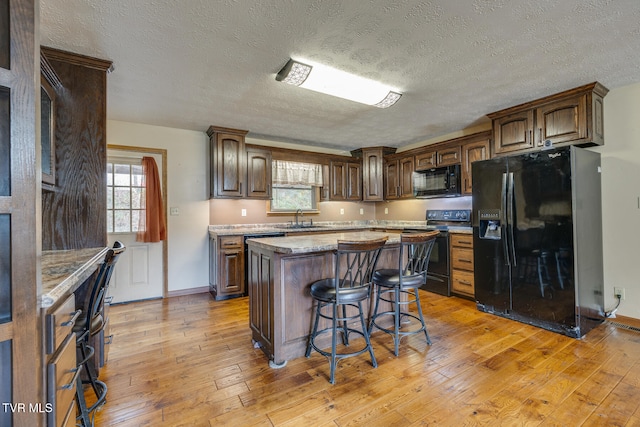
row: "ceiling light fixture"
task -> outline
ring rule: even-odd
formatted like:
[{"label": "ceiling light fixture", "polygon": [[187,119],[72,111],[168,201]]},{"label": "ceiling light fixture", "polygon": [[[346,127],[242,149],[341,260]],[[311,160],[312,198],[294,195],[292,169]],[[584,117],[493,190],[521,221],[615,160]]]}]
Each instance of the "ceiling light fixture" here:
[{"label": "ceiling light fixture", "polygon": [[402,94],[378,82],[319,64],[310,65],[290,59],[277,75],[276,80],[330,95],[381,108],[387,108],[395,104],[400,98]]}]

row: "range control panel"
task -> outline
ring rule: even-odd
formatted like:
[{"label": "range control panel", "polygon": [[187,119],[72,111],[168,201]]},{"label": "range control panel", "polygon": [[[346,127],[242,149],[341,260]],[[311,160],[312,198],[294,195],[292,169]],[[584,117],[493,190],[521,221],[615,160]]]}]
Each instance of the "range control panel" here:
[{"label": "range control panel", "polygon": [[471,210],[426,210],[426,218],[427,222],[436,222],[440,221],[453,222],[471,222]]}]

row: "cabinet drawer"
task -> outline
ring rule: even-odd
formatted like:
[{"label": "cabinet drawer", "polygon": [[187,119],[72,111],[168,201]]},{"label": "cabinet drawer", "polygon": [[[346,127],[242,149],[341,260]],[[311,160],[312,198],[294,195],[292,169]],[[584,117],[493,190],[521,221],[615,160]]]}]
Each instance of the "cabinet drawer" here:
[{"label": "cabinet drawer", "polygon": [[65,419],[74,400],[75,395],[77,375],[79,372],[76,366],[76,337],[73,333],[68,336],[55,357],[48,363],[47,370],[47,390],[48,397],[47,401],[53,405],[53,411],[48,414],[49,419],[48,424],[58,426],[63,425]]},{"label": "cabinet drawer", "polygon": [[451,245],[454,247],[469,248],[473,248],[473,235],[471,234],[451,233],[450,235]]},{"label": "cabinet drawer", "polygon": [[72,293],[55,311],[45,316],[46,326],[46,354],[53,354],[71,332],[77,318],[81,314],[81,310],[75,310],[75,297]]},{"label": "cabinet drawer", "polygon": [[451,284],[453,292],[465,294],[470,296],[474,296],[475,291],[474,284],[474,274],[471,272],[456,270],[452,270]]},{"label": "cabinet drawer", "polygon": [[474,258],[472,249],[460,248],[456,248],[452,250],[452,256],[451,263],[452,269],[458,269],[470,271],[473,271],[474,267]]},{"label": "cabinet drawer", "polygon": [[226,236],[224,237],[220,237],[219,242],[219,246],[221,249],[226,248],[241,248],[243,244],[243,236]]}]

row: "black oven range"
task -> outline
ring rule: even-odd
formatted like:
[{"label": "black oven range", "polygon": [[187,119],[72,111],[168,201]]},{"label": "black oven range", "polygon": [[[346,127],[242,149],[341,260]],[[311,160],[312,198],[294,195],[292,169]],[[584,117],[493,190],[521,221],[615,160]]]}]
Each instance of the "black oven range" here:
[{"label": "black oven range", "polygon": [[[451,296],[450,273],[450,263],[449,230],[457,228],[471,228],[471,210],[463,209],[447,210],[426,210],[426,228],[430,230],[435,229],[440,231],[432,250],[429,266],[427,280],[422,289],[439,294],[447,296]],[[405,229],[404,232],[420,231],[416,229]]]}]

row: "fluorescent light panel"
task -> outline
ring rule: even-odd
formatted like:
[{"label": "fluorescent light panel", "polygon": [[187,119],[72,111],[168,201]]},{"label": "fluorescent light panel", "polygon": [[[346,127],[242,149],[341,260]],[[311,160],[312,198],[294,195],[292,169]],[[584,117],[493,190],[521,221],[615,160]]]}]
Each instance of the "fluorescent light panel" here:
[{"label": "fluorescent light panel", "polygon": [[378,82],[351,74],[334,68],[319,64],[310,65],[290,59],[276,77],[276,80],[326,94],[381,108],[387,108],[396,103],[402,95],[398,92]]}]

